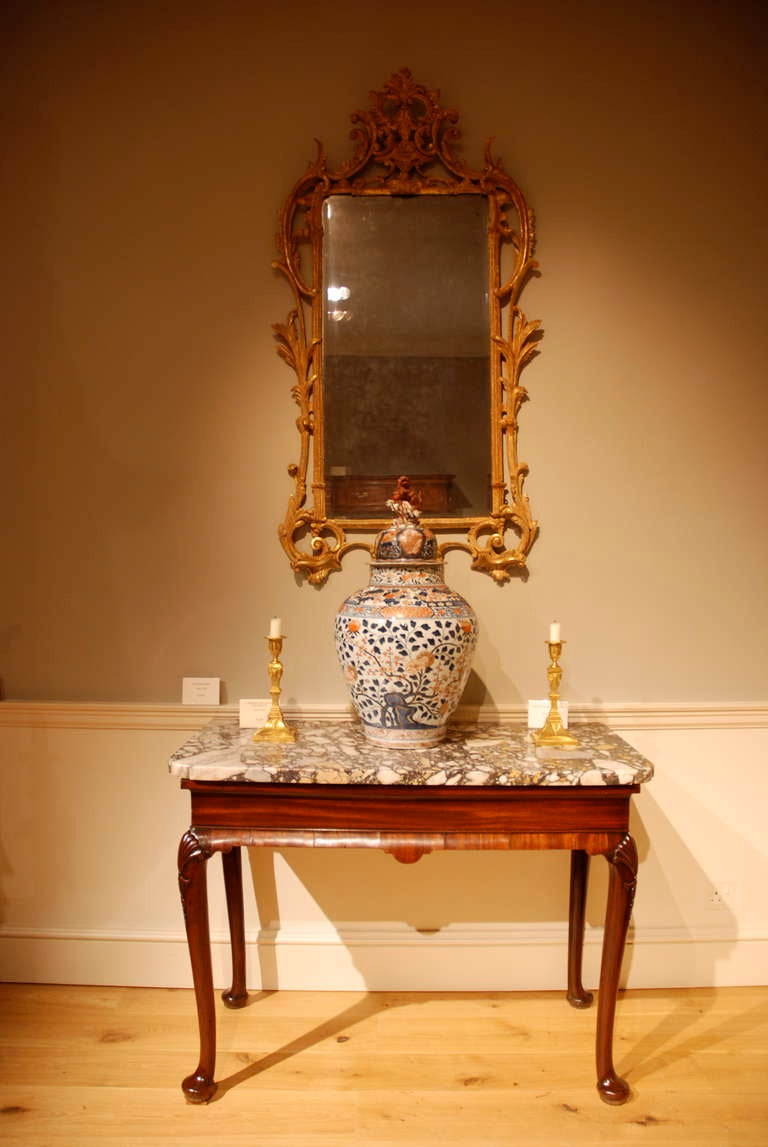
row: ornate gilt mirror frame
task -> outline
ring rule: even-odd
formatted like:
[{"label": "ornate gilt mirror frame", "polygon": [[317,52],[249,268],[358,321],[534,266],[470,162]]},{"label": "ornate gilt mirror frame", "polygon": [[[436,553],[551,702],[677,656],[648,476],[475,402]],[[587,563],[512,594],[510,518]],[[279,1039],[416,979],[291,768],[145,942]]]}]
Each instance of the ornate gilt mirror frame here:
[{"label": "ornate gilt mirror frame", "polygon": [[328,498],[324,460],[323,249],[323,205],[329,196],[484,196],[488,205],[487,252],[490,373],[490,493],[487,514],[474,517],[430,517],[425,514],[425,524],[435,531],[467,532],[466,541],[451,539],[439,543],[441,555],[454,548],[470,552],[474,569],[488,573],[500,584],[522,569],[538,531],[523,489],[528,467],[518,459],[518,413],[528,394],[519,381],[523,369],[535,354],[541,333],[539,321],[528,321],[517,303],[522,289],[534,267],[534,218],[520,190],[486,143],[483,169],[471,170],[456,153],[458,112],[439,106],[440,93],[416,83],[406,68],[396,72],[381,90],[370,93],[371,109],[352,114],[354,154],[335,171],[329,171],[323,145],[289,195],[279,218],[278,257],[273,266],[287,277],[296,302],[285,323],[274,324],[278,352],[297,374],[292,395],[299,409],[300,460],[287,468],[295,483],[279,536],[294,571],[321,585],[352,548],[371,550],[372,539],[349,539],[348,533],[380,531],[387,518],[342,519],[327,516]]}]

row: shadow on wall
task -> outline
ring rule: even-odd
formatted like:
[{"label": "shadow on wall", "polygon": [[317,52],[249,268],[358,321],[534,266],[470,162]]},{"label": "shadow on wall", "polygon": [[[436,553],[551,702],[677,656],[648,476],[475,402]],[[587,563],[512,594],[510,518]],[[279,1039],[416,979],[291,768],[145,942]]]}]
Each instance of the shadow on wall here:
[{"label": "shadow on wall", "polygon": [[[353,967],[367,989],[460,990],[475,982],[480,987],[514,990],[542,987],[562,976],[563,990],[566,982],[565,932],[568,918],[569,856],[566,851],[548,851],[432,853],[413,865],[401,865],[378,850],[281,850],[252,850],[250,864],[261,929],[259,948],[260,982],[266,989],[281,986],[278,956],[281,922],[275,867],[285,863],[338,934]],[[736,938],[736,919],[726,904],[708,906],[709,878],[653,797],[643,793],[643,814],[633,807],[631,830],[637,843],[640,865],[635,913],[628,937],[621,982],[625,986],[633,969],[638,983],[658,984],[656,943],[664,943],[665,986],[714,983],[717,964],[727,959]],[[586,914],[585,983],[595,987],[599,974],[600,944],[607,894],[609,866],[601,856],[591,862]],[[531,944],[542,961],[531,981]],[[397,968],[399,945],[407,948],[408,967]],[[458,983],[455,947],[465,947]],[[407,982],[392,985],[399,971]],[[692,909],[697,903],[703,907],[700,919]],[[652,921],[644,935],[642,919]],[[498,963],[511,951],[509,964]]]},{"label": "shadow on wall", "polygon": [[[665,987],[717,984],[718,969],[728,964],[741,930],[746,922],[716,887],[711,873],[703,865],[704,850],[692,851],[683,835],[692,823],[697,826],[697,832],[711,843],[705,861],[717,865],[717,871],[734,871],[737,883],[746,883],[746,874],[763,871],[766,859],[749,842],[747,838],[687,791],[684,798],[685,820],[677,824],[665,811],[672,782],[664,775],[665,794],[655,794],[651,785],[637,797],[631,829],[636,835],[641,858],[637,898],[624,965],[624,981],[642,959],[633,942],[644,940],[645,920],[649,923],[647,943],[665,943]],[[682,799],[674,803],[680,808]]]}]

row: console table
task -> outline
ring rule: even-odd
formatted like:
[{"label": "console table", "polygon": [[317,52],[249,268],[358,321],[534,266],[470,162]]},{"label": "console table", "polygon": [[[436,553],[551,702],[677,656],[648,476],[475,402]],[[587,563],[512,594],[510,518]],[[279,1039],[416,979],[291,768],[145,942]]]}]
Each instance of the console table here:
[{"label": "console table", "polygon": [[407,864],[432,851],[487,849],[565,849],[571,851],[567,999],[573,1007],[589,1007],[593,997],[582,985],[582,955],[589,856],[605,855],[610,868],[596,1023],[597,1090],[604,1101],[620,1105],[629,1097],[629,1086],[615,1071],[611,1049],[620,966],[636,887],[637,850],[629,829],[630,798],[653,774],[653,766],[617,735],[598,725],[578,726],[579,749],[537,748],[524,729],[510,725],[456,724],[441,745],[430,749],[384,749],[367,743],[359,726],[351,722],[300,721],[294,745],[254,744],[251,730],[241,730],[235,720],[213,721],[173,754],[169,768],[191,795],[191,826],[179,842],[178,867],[199,1024],[200,1056],[198,1068],[181,1083],[190,1102],[207,1102],[215,1093],[216,1032],[207,899],[206,862],[215,851],[222,854],[232,953],[232,985],[221,997],[230,1008],[247,1002],[241,847],[380,848]]}]

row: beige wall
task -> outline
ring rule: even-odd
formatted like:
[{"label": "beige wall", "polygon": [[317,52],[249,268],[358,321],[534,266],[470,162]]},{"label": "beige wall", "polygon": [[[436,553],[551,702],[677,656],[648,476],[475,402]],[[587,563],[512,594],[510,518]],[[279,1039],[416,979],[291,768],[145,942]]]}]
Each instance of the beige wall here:
[{"label": "beige wall", "polygon": [[340,601],[368,577],[359,555],[321,591],[296,583],[275,535],[290,488],[285,466],[297,456],[290,373],[275,355],[270,326],[291,306],[288,289],[270,268],[277,209],[322,137],[336,160],[347,154],[348,114],[403,63],[460,109],[471,162],[489,134],[538,213],[542,275],[525,295],[526,310],[546,328],[542,354],[527,371],[521,442],[531,473],[528,490],[543,530],[530,559],[530,579],[498,588],[453,553],[448,579],[476,605],[482,628],[470,697],[503,706],[541,692],[543,627],[557,615],[569,640],[566,689],[580,700],[750,701],[767,696],[760,639],[766,635],[766,394],[765,61],[758,53],[761,4],[739,3],[539,4],[526,10],[481,2],[452,14],[442,5],[275,4],[173,1],[159,5],[19,2],[5,6],[4,135],[12,144],[5,157],[3,334],[4,527],[9,532],[0,601],[0,673],[7,698],[177,700],[182,675],[221,675],[229,699],[264,691],[262,633],[270,613],[286,618],[286,690],[296,704],[343,703],[345,694],[331,644],[332,617]]},{"label": "beige wall", "polygon": [[[542,353],[527,372],[521,443],[541,535],[531,555],[529,579],[498,588],[452,553],[448,579],[474,603],[482,629],[468,700],[508,710],[543,690],[543,640],[550,618],[560,617],[568,641],[564,693],[596,712],[659,712],[625,733],[658,763],[658,777],[636,804],[642,860],[631,983],[745,982],[765,975],[765,850],[755,817],[765,807],[766,395],[765,63],[762,4],[684,0],[629,5],[543,0],[535,5],[350,4],[167,1],[160,4],[16,1],[2,10],[3,203],[2,380],[0,670],[5,698],[41,700],[37,718],[0,706],[4,805],[0,814],[3,974],[21,978],[176,983],[189,975],[172,870],[187,807],[164,763],[186,732],[159,727],[138,702],[176,702],[182,675],[221,675],[227,700],[265,692],[263,631],[271,613],[286,619],[286,702],[307,709],[348,703],[330,639],[337,604],[368,577],[360,554],[321,591],[295,583],[275,534],[291,487],[285,467],[298,456],[289,372],[276,356],[270,328],[292,305],[286,285],[271,271],[276,211],[322,138],[336,161],[347,154],[348,115],[403,64],[460,110],[470,162],[488,135],[537,210],[542,275],[525,294],[526,311],[546,328]],[[551,986],[562,981],[565,857],[502,857],[432,857],[408,871],[382,856],[345,857],[278,857],[274,887],[261,902],[265,928],[282,922],[249,978],[289,986]],[[102,720],[48,701],[137,703]],[[731,902],[713,918],[706,904],[713,883],[732,886]],[[602,874],[596,876],[588,923],[599,931]],[[261,888],[271,889],[268,856],[252,859]],[[224,911],[217,891],[213,926],[222,934]]]}]

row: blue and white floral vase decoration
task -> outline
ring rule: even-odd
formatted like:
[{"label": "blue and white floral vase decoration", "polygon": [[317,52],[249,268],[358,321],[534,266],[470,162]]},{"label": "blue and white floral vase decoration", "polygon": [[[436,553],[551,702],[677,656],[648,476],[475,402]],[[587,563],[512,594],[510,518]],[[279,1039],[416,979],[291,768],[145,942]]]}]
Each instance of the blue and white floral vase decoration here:
[{"label": "blue and white floral vase decoration", "polygon": [[369,586],[349,596],[336,616],[336,650],[366,737],[374,743],[393,748],[422,748],[436,744],[444,738],[448,723],[459,702],[468,677],[477,638],[477,616],[462,596],[445,585],[443,559],[439,556],[435,534],[420,524],[420,496],[402,476],[388,505],[395,516],[391,525],[376,535]]}]

